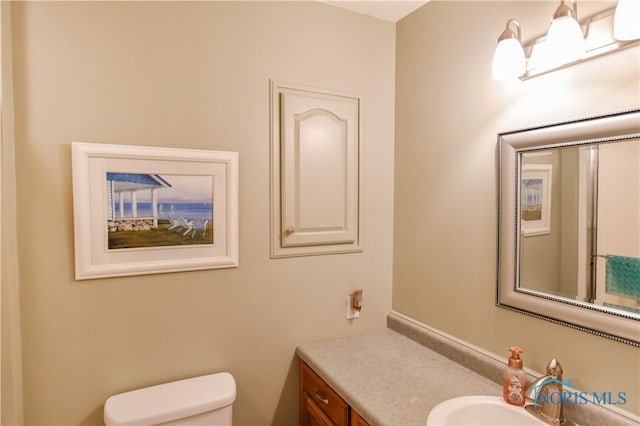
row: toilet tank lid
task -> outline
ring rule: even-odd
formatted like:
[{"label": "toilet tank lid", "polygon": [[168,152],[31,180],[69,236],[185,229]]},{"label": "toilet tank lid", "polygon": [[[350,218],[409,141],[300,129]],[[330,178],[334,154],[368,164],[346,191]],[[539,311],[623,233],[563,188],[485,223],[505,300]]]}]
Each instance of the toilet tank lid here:
[{"label": "toilet tank lid", "polygon": [[203,413],[227,406],[234,402],[236,395],[236,385],[233,377],[230,373],[224,372],[181,380],[114,395],[107,399],[104,410],[104,420],[107,425],[137,425],[162,423]]}]

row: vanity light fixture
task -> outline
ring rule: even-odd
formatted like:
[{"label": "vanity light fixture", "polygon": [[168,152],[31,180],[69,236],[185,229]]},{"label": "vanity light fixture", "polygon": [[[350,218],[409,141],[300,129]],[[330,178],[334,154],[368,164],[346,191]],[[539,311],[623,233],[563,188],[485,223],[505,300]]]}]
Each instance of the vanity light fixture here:
[{"label": "vanity light fixture", "polygon": [[500,34],[492,63],[492,73],[494,80],[506,80],[518,78],[524,80],[581,62],[592,58],[635,45],[640,44],[640,0],[619,0],[617,5],[578,20],[577,0],[570,0],[570,4],[566,4],[565,0],[561,0],[560,4],[555,11],[547,34],[541,35],[522,43],[520,23],[515,19],[509,19],[505,30]]},{"label": "vanity light fixture", "polygon": [[[524,51],[522,47],[520,25],[518,21],[512,18],[507,22],[506,27],[498,39],[498,43],[493,57],[492,66],[492,72],[494,80],[503,80],[516,79],[525,73],[526,69],[526,61]],[[510,28],[511,23],[515,27],[516,32]]]}]

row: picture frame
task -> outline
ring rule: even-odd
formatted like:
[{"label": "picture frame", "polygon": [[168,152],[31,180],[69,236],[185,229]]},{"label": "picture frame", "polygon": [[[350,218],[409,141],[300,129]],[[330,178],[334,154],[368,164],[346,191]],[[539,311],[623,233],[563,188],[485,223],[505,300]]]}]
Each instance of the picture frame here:
[{"label": "picture frame", "polygon": [[551,205],[552,183],[552,164],[526,164],[522,166],[520,208],[520,219],[522,236],[531,236],[549,234],[551,227]]},{"label": "picture frame", "polygon": [[72,155],[75,271],[76,280],[222,268],[238,267],[238,152],[73,142],[71,146]]}]

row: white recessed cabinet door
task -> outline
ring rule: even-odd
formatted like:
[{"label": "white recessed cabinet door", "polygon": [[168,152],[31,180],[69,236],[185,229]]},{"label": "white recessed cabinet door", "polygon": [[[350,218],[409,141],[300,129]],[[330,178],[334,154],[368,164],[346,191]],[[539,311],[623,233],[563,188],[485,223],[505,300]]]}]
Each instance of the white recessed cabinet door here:
[{"label": "white recessed cabinet door", "polygon": [[273,257],[333,253],[360,250],[359,231],[359,151],[359,99],[351,96],[272,83],[272,253]]}]

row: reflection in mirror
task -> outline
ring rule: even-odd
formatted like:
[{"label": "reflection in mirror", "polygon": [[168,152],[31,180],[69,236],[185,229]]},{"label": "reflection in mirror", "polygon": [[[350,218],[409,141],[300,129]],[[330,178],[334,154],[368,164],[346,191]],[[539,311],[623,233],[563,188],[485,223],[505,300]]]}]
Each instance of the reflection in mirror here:
[{"label": "reflection in mirror", "polygon": [[640,347],[640,108],[498,134],[497,164],[498,204],[497,302],[498,306]]},{"label": "reflection in mirror", "polygon": [[640,139],[626,141],[563,147],[521,153],[521,187],[520,208],[521,220],[520,269],[520,287],[624,311],[640,317]]}]

